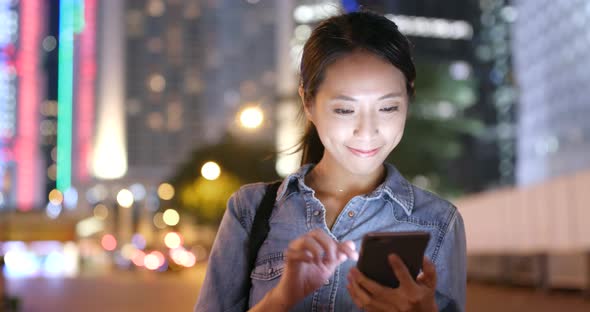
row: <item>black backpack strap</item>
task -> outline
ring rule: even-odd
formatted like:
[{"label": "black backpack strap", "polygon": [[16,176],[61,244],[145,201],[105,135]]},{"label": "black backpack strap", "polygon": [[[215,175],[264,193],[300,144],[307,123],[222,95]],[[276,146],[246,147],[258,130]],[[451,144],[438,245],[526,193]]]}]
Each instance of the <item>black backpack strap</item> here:
[{"label": "black backpack strap", "polygon": [[249,273],[254,269],[257,256],[259,250],[266,238],[270,230],[269,221],[276,199],[278,189],[282,181],[277,181],[267,185],[265,194],[258,207],[255,214],[250,233],[248,254],[249,264]]}]

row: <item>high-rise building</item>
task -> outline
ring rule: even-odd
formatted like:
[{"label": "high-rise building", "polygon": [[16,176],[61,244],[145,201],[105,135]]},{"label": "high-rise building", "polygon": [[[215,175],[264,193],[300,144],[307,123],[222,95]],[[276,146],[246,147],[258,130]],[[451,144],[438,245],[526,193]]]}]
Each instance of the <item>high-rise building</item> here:
[{"label": "high-rise building", "polygon": [[[165,1],[159,0],[143,1],[129,0],[125,8],[126,30],[126,76],[125,113],[129,174],[129,178],[162,180],[171,174],[175,166],[186,159],[194,148],[200,145],[216,143],[228,133],[240,135],[236,115],[240,109],[248,105],[261,107],[269,119],[267,125],[272,127],[275,75],[275,20],[274,1]],[[261,131],[255,135],[257,139],[272,140],[272,131]]]},{"label": "high-rise building", "polygon": [[[515,60],[516,77],[519,85],[520,97],[518,124],[518,155],[517,178],[518,184],[524,185],[539,182],[554,177],[590,168],[590,125],[587,121],[590,117],[590,107],[585,93],[590,82],[590,56],[588,52],[590,45],[590,2],[582,0],[560,2],[516,0],[516,8],[519,16],[513,28],[514,38],[513,48]],[[541,33],[544,40],[537,40]]]}]

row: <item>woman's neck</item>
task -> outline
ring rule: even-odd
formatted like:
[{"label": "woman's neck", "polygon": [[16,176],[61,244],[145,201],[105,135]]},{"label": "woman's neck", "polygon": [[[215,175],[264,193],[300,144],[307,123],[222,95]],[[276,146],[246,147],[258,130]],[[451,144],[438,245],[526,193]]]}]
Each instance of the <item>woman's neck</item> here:
[{"label": "woman's neck", "polygon": [[366,175],[356,175],[346,170],[334,162],[322,159],[309,173],[306,177],[306,183],[317,192],[327,195],[351,197],[357,195],[371,193],[375,188],[381,184],[385,176],[386,171],[384,165],[374,172]]}]

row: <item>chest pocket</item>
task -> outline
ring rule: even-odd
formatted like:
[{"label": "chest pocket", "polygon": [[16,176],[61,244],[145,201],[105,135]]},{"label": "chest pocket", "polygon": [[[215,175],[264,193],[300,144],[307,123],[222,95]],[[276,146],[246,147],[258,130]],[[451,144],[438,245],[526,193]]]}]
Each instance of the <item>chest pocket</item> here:
[{"label": "chest pocket", "polygon": [[256,261],[255,267],[252,272],[250,277],[255,280],[267,281],[272,280],[282,275],[284,268],[284,260],[282,251],[264,256]]}]

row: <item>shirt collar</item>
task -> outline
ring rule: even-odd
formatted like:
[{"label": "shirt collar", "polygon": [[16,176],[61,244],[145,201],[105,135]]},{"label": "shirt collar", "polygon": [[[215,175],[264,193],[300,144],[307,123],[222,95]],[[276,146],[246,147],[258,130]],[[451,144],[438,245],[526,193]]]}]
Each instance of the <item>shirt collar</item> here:
[{"label": "shirt collar", "polygon": [[[413,189],[411,185],[392,164],[385,163],[386,171],[386,177],[384,182],[380,185],[370,194],[368,194],[368,198],[376,198],[384,194],[392,200],[401,206],[405,213],[410,216],[414,207],[414,198]],[[313,190],[304,183],[304,177],[314,166],[314,164],[305,164],[299,168],[296,172],[291,174],[285,178],[278,189],[276,201],[278,202],[284,197],[295,191],[304,191],[313,192]]]}]

